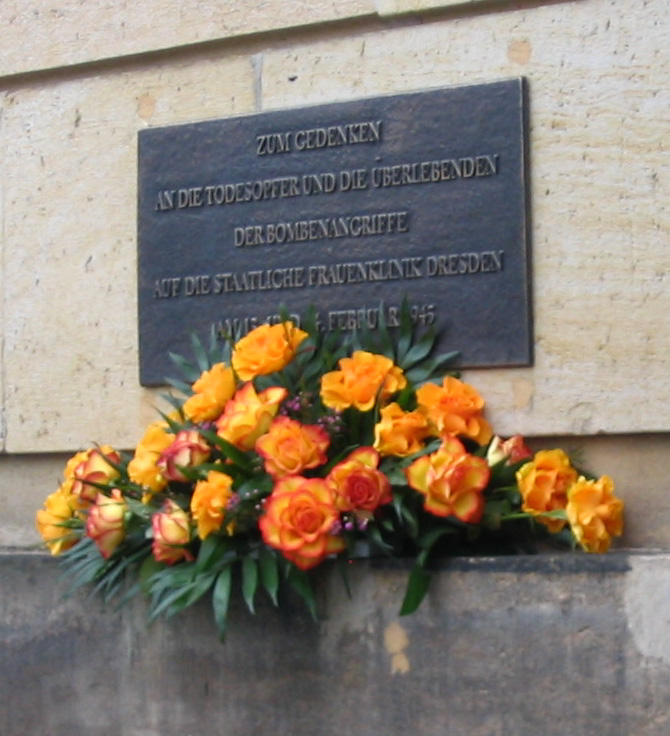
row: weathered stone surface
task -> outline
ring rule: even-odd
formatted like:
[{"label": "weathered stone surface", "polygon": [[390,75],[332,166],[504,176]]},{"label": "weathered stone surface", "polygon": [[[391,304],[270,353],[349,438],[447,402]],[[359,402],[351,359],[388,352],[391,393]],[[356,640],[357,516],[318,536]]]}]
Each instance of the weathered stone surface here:
[{"label": "weathered stone surface", "polygon": [[130,71],[83,77],[47,86],[26,87],[7,93],[3,110],[4,220],[4,376],[6,383],[4,406],[7,427],[6,452],[69,450],[108,437],[111,444],[130,446],[140,438],[143,425],[155,419],[156,396],[139,388],[137,346],[136,265],[137,131],[146,126],[250,111],[254,105],[253,68],[248,58],[214,56],[194,62],[139,67]]},{"label": "weathered stone surface", "polygon": [[[5,172],[4,156],[0,156],[0,262],[2,262],[4,251],[4,240],[2,234],[2,224],[4,221],[4,185],[6,177]],[[5,428],[4,397],[5,393],[4,384],[4,371],[0,367],[0,410],[0,449],[4,448],[5,436]],[[4,132],[3,115],[5,104],[5,95],[4,92],[0,94],[0,151],[6,150],[5,136]],[[0,300],[0,356],[4,355],[4,337],[5,333],[4,308],[4,293]],[[0,277],[3,293],[4,291],[4,285],[3,281],[4,273],[4,266]]]},{"label": "weathered stone surface", "polygon": [[[381,734],[512,734],[524,736],[602,733],[611,736],[666,736],[670,703],[670,641],[664,605],[670,595],[668,555],[624,555],[569,555],[453,561],[435,575],[433,592],[416,615],[399,619],[397,613],[407,570],[375,569],[365,562],[351,567],[352,599],[347,598],[337,572],[323,577],[319,587],[321,622],[313,623],[297,601],[288,600],[279,612],[262,604],[256,618],[234,604],[227,643],[218,644],[208,606],[204,604],[168,622],[160,621],[147,630],[140,600],[120,613],[80,595],[62,601],[56,560],[37,555],[6,555],[0,558],[0,644],[5,675],[0,681],[0,729],[4,736],[47,733],[51,736],[200,736],[215,733],[264,736],[275,733],[374,736]],[[654,590],[654,606],[649,606],[649,590]]]},{"label": "weathered stone surface", "polygon": [[216,0],[202,0],[196,5],[175,5],[165,0],[152,0],[142,3],[124,2],[111,4],[102,0],[66,0],[55,5],[47,0],[8,0],[0,5],[0,76],[60,67],[160,50],[176,48],[253,34],[365,16],[374,13],[373,0],[314,0],[306,4],[300,0],[283,0],[279,2],[220,2]]}]

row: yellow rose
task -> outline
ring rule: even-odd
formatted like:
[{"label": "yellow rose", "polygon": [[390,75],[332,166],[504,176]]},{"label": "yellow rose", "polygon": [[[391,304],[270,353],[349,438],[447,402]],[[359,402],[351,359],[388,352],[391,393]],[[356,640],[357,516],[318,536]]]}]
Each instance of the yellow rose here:
[{"label": "yellow rose", "polygon": [[152,552],[155,560],[169,564],[173,564],[183,559],[194,560],[193,556],[186,547],[189,543],[191,538],[189,517],[187,513],[171,500],[166,500],[162,510],[153,514],[151,521],[153,534]]},{"label": "yellow rose", "polygon": [[375,436],[374,447],[384,456],[406,457],[419,451],[423,446],[423,440],[429,435],[429,426],[428,421],[424,414],[417,410],[410,412],[405,412],[397,403],[393,402],[380,410],[380,422],[375,425]]},{"label": "yellow rose", "polygon": [[112,464],[118,465],[121,461],[119,453],[109,446],[104,445],[99,448],[92,449],[84,453],[84,457],[74,470],[73,475],[72,492],[83,501],[93,502],[97,496],[98,488],[92,483],[109,485],[119,476],[119,472]]},{"label": "yellow rose", "polygon": [[383,403],[393,394],[404,388],[407,382],[402,370],[385,356],[362,351],[355,351],[352,356],[339,361],[339,370],[323,374],[321,384],[321,397],[325,406],[337,410],[342,410],[352,406],[361,411],[371,410],[377,400]]},{"label": "yellow rose", "polygon": [[257,394],[252,382],[243,385],[226,405],[223,413],[217,422],[217,434],[243,451],[248,451],[253,449],[258,438],[267,432],[279,409],[279,405],[287,395],[286,389],[278,387],[271,387]]},{"label": "yellow rose", "polygon": [[124,519],[127,507],[120,490],[113,488],[111,498],[99,492],[95,503],[89,509],[85,533],[95,541],[103,557],[107,559],[123,540],[125,536]]},{"label": "yellow rose", "polygon": [[580,477],[568,490],[566,511],[574,535],[581,547],[588,552],[604,553],[609,549],[612,537],[622,535],[624,502],[613,495],[614,484],[607,475],[596,481],[590,480]]},{"label": "yellow rose", "polygon": [[266,503],[264,515],[259,519],[259,527],[265,543],[281,551],[283,555],[301,569],[306,570],[316,566],[328,555],[343,551],[346,545],[342,538],[334,535],[332,531],[339,519],[339,515],[334,505],[332,492],[324,480],[316,478],[308,479],[301,476],[288,476],[278,481]]},{"label": "yellow rose", "polygon": [[150,495],[161,491],[167,484],[167,480],[157,466],[157,462],[162,452],[171,445],[175,438],[173,434],[169,433],[167,423],[163,421],[158,421],[150,424],[136,448],[133,459],[129,462],[127,470],[130,479],[149,491]]},{"label": "yellow rose", "polygon": [[441,387],[430,382],[421,386],[416,391],[418,407],[426,416],[433,427],[434,433],[438,436],[461,435],[474,440],[481,445],[488,443],[492,436],[491,426],[482,416],[484,401],[473,387],[451,376],[446,376]]},{"label": "yellow rose", "polygon": [[566,453],[559,449],[538,451],[532,461],[522,466],[516,474],[517,483],[522,496],[522,510],[533,515],[553,533],[559,532],[565,525],[565,520],[543,516],[543,512],[566,509],[568,490],[577,478],[577,471],[570,465],[570,460]]},{"label": "yellow rose", "polygon": [[256,441],[255,448],[256,452],[264,458],[266,472],[276,479],[288,475],[300,475],[303,470],[318,467],[327,461],[326,451],[331,441],[326,431],[317,425],[305,425],[289,417],[281,416],[274,419],[267,433],[263,435]]},{"label": "yellow rose", "polygon": [[481,519],[485,503],[483,494],[490,477],[490,469],[485,459],[468,454],[460,441],[454,437],[447,439],[435,453],[418,458],[405,471],[409,485],[424,496],[424,508],[429,512],[440,517],[454,516],[464,522],[477,524]]},{"label": "yellow rose", "polygon": [[192,386],[194,394],[186,400],[182,408],[185,416],[190,420],[197,423],[213,420],[219,417],[225,405],[235,392],[235,379],[233,370],[222,363],[217,363],[208,371],[203,372],[199,379]]},{"label": "yellow rose", "polygon": [[67,461],[65,470],[64,471],[64,478],[67,483],[69,481],[70,488],[75,479],[75,472],[80,465],[87,460],[91,452],[90,448],[89,450],[78,452]]},{"label": "yellow rose", "polygon": [[263,324],[253,330],[235,344],[232,359],[232,364],[235,371],[242,380],[247,381],[257,376],[269,374],[282,369],[292,360],[299,345],[308,336],[306,332],[298,328],[289,321],[273,325]]},{"label": "yellow rose", "polygon": [[77,513],[79,506],[79,499],[66,488],[67,480],[58,490],[48,496],[44,503],[44,508],[37,511],[36,518],[36,527],[49,549],[51,554],[56,556],[73,546],[79,540],[80,536],[74,529],[69,529],[66,525]]},{"label": "yellow rose", "polygon": [[223,473],[215,471],[209,471],[206,480],[200,481],[196,484],[194,493],[192,497],[190,507],[193,518],[196,522],[198,535],[203,540],[211,533],[219,530],[224,520],[227,504],[233,494],[231,477]]}]

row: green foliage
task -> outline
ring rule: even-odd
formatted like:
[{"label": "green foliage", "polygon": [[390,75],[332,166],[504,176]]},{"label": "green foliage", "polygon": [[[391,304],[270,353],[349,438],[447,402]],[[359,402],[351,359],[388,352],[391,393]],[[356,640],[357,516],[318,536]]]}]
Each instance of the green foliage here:
[{"label": "green foliage", "polygon": [[[419,450],[407,457],[382,457],[373,447],[383,413],[382,378],[373,407],[365,412],[353,405],[340,411],[325,405],[320,392],[323,374],[338,370],[339,361],[358,349],[386,356],[403,371],[408,384],[391,398],[407,413],[417,409],[417,386],[441,378],[456,364],[457,352],[436,353],[437,333],[432,328],[418,329],[411,308],[405,301],[390,326],[385,320],[386,308],[380,304],[378,326],[341,334],[320,329],[317,310],[311,309],[301,324],[307,333],[290,362],[279,371],[253,377],[255,391],[281,386],[288,392],[280,412],[303,425],[318,426],[328,440],[326,457],[301,469],[300,481],[319,479],[319,488],[326,484],[332,521],[325,531],[309,531],[308,556],[295,554],[296,538],[289,533],[266,536],[263,524],[273,516],[267,512],[280,482],[268,470],[262,453],[241,448],[223,437],[218,420],[197,423],[184,415],[183,407],[197,380],[217,362],[229,365],[239,334],[219,337],[213,329],[205,340],[192,336],[193,359],[171,356],[182,377],[167,380],[175,393],[164,397],[175,413],[162,415],[169,435],[196,436],[206,444],[206,457],[190,462],[188,443],[173,458],[178,472],[169,475],[164,464],[159,470],[166,475],[158,488],[143,487],[129,471],[130,457],[108,458],[115,478],[88,477],[86,484],[108,496],[119,489],[124,502],[121,540],[103,556],[94,539],[85,532],[87,509],[78,509],[57,524],[81,539],[63,555],[71,591],[89,585],[92,593],[123,605],[139,591],[147,597],[149,620],[173,616],[209,596],[220,640],[226,638],[232,597],[239,596],[252,616],[263,603],[280,606],[286,588],[297,594],[315,620],[318,614],[313,571],[327,557],[337,556],[346,593],[350,594],[347,569],[363,545],[375,554],[412,561],[400,612],[402,616],[415,612],[429,592],[434,561],[446,555],[535,552],[539,542],[575,546],[569,527],[554,535],[523,509],[516,474],[529,457],[512,464],[507,457],[496,462],[486,459],[492,448],[463,435],[461,447],[485,479],[479,487],[481,503],[471,515],[431,508],[416,478],[452,439],[428,425]],[[364,468],[383,477],[383,504],[351,506],[336,497],[334,470],[360,447],[374,456],[375,468]],[[208,484],[213,471],[230,485],[224,498],[206,510],[209,515],[221,514],[213,529],[202,532],[195,495]],[[446,496],[471,470],[443,479]],[[155,520],[162,518],[176,541],[161,540]],[[545,518],[567,519],[564,508],[545,513]],[[319,534],[327,534],[329,546],[318,547]],[[298,511],[310,519],[325,511]],[[343,550],[336,555],[325,554],[332,549]]]}]

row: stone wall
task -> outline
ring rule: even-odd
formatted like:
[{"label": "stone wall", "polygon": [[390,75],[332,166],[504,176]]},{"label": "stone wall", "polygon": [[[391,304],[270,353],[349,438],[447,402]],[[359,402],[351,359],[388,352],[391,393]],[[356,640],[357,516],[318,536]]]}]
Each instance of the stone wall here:
[{"label": "stone wall", "polygon": [[[667,467],[670,450],[670,314],[669,17],[664,0],[270,0],[184,3],[81,0],[6,0],[0,4],[0,503],[0,546],[13,549],[0,556],[0,733],[4,736],[194,736],[263,734],[417,734],[663,736],[668,733],[670,646],[667,617],[670,520]],[[525,433],[537,447],[552,445],[579,452],[586,467],[612,475],[628,509],[624,547],[661,548],[658,553],[452,561],[436,578],[430,597],[415,617],[397,619],[405,571],[354,566],[352,602],[327,575],[318,590],[322,620],[313,624],[297,603],[249,617],[240,607],[232,611],[229,641],[218,645],[206,605],[146,630],[140,600],[121,614],[81,595],[63,601],[56,560],[21,549],[37,543],[34,512],[57,485],[67,457],[96,441],[130,449],[154,416],[158,393],[139,387],[137,344],[137,134],[143,128],[520,76],[528,80],[530,107],[530,178],[535,364],[529,368],[468,371],[465,377],[487,398],[490,418],[499,434]]]},{"label": "stone wall", "polygon": [[670,704],[670,640],[667,623],[670,571],[668,555],[548,556],[453,561],[436,575],[430,596],[414,616],[399,619],[397,613],[407,570],[381,569],[362,563],[351,568],[352,599],[345,596],[339,574],[323,575],[318,593],[321,619],[315,624],[297,601],[286,600],[280,611],[261,605],[254,618],[240,605],[232,609],[226,643],[218,643],[209,607],[203,604],[147,630],[140,600],[120,614],[80,595],[64,601],[53,581],[58,562],[51,558],[26,553],[0,557],[0,580],[23,596],[0,596],[0,641],[4,676],[0,680],[0,732],[5,736],[271,736],[278,734],[301,736],[400,736],[407,734],[458,736],[554,736],[598,734],[609,736],[667,736]]},{"label": "stone wall", "polygon": [[668,546],[670,531],[664,521],[670,402],[668,374],[669,251],[667,245],[670,168],[665,164],[670,140],[668,124],[669,21],[662,0],[631,1],[515,2],[427,0],[343,0],[339,2],[199,2],[195,8],[152,0],[142,4],[35,0],[16,0],[0,6],[0,249],[2,260],[0,395],[2,400],[0,494],[7,510],[0,524],[1,545],[33,544],[33,512],[45,495],[56,487],[65,457],[95,441],[131,448],[155,413],[156,393],[139,387],[137,370],[136,229],[137,133],[144,128],[396,92],[525,76],[530,90],[531,216],[536,361],[532,368],[470,371],[466,376],[486,397],[494,426],[500,434],[563,435],[554,442],[581,450],[587,465],[612,475],[633,513],[626,544]]}]

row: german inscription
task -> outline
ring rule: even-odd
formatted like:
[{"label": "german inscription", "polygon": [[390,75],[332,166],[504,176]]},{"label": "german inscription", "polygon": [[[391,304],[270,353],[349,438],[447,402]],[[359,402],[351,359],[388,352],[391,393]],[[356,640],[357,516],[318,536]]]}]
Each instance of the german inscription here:
[{"label": "german inscription", "polygon": [[526,365],[531,362],[531,330],[526,233],[525,90],[521,79],[489,84],[436,90],[141,131],[139,138],[139,297],[140,379],[143,385],[160,385],[171,370],[168,352],[188,353],[190,333],[207,334],[212,324],[221,335],[278,320],[283,306],[298,320],[311,304],[317,308],[320,330],[376,329],[382,313],[388,325],[398,325],[401,301],[407,297],[415,322],[442,327],[442,348],[460,350],[463,366]]}]

